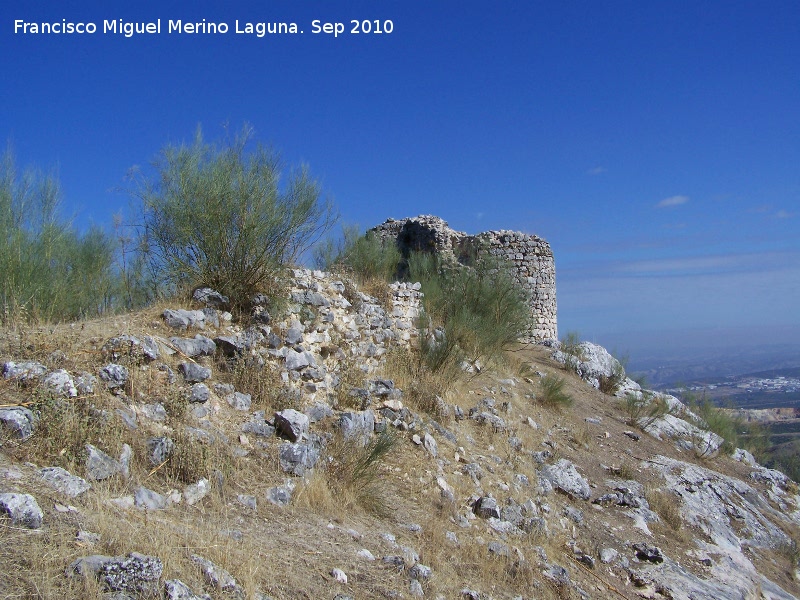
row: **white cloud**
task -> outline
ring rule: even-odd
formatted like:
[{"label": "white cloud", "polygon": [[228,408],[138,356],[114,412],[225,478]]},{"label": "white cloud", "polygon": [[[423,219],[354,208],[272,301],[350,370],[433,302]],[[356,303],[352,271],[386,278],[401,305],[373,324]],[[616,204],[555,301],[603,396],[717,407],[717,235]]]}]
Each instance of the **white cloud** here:
[{"label": "white cloud", "polygon": [[586,171],[586,174],[592,176],[596,176],[604,173],[607,172],[607,168],[600,166],[589,169],[589,170]]},{"label": "white cloud", "polygon": [[662,208],[678,206],[687,203],[689,200],[689,196],[677,195],[663,199],[655,206],[658,208]]},{"label": "white cloud", "polygon": [[775,213],[775,217],[779,219],[788,219],[794,217],[794,213],[791,213],[785,210],[781,209]]}]

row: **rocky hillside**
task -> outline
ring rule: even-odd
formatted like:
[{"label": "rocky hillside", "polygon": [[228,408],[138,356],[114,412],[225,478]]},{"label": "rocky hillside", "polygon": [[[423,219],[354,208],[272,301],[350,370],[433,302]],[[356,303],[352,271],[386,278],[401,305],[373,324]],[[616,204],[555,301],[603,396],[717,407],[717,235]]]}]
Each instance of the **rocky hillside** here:
[{"label": "rocky hillside", "polygon": [[193,306],[164,306],[116,318],[47,327],[21,327],[2,331],[0,474],[0,596],[8,598],[339,598],[686,598],[794,598],[800,592],[797,543],[800,500],[797,485],[779,472],[760,467],[746,450],[725,454],[723,441],[674,398],[640,390],[606,351],[589,343],[569,350],[557,344],[519,347],[500,365],[465,364],[445,381],[421,370],[414,355],[420,286],[396,283],[377,299],[326,273],[296,269],[285,307],[262,307],[245,328],[226,311],[227,299],[207,289],[196,292]]}]

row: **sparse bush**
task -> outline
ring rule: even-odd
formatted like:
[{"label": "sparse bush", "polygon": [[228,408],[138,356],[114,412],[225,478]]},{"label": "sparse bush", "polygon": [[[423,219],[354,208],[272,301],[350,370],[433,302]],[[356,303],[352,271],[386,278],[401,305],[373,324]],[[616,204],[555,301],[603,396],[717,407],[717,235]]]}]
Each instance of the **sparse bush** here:
[{"label": "sparse bush", "polygon": [[681,393],[681,398],[690,408],[695,418],[690,414],[686,416],[693,424],[702,429],[710,431],[725,439],[720,449],[727,454],[732,453],[739,445],[739,434],[747,429],[741,416],[731,408],[727,409],[718,407],[704,393],[699,396],[688,390],[684,389]]},{"label": "sparse bush", "polygon": [[187,291],[200,286],[209,286],[228,296],[235,305],[245,308],[256,291],[275,295],[280,289],[283,267],[295,260],[330,227],[334,219],[332,205],[321,200],[320,184],[312,178],[304,166],[292,172],[287,183],[281,186],[279,181],[281,162],[276,153],[260,146],[248,154],[246,147],[251,131],[245,127],[242,133],[227,144],[217,146],[206,143],[199,129],[192,145],[166,146],[153,163],[155,174],[150,178],[140,177],[131,193],[142,201],[143,239],[146,253],[157,279],[171,291]]},{"label": "sparse bush", "polygon": [[355,278],[360,285],[370,281],[390,282],[398,278],[398,267],[402,259],[400,252],[393,240],[385,243],[378,236],[371,232],[360,236],[358,226],[343,226],[341,236],[338,241],[328,239],[315,249],[315,263],[321,268],[328,270],[342,270]]},{"label": "sparse bush", "polygon": [[702,420],[694,424],[700,427],[713,432],[725,439],[720,449],[727,454],[731,454],[738,446],[739,440],[739,433],[744,427],[742,419],[731,411],[716,407],[711,400],[704,396],[700,398],[691,397],[689,403],[691,410]]},{"label": "sparse bush", "polygon": [[297,402],[289,398],[289,391],[281,382],[279,372],[254,364],[250,357],[239,357],[227,364],[230,371],[230,381],[239,392],[251,395],[252,410],[264,410],[269,413],[287,408],[297,408]]},{"label": "sparse bush", "polygon": [[611,374],[607,376],[602,374],[599,378],[599,388],[602,393],[614,396],[619,390],[626,377],[625,371],[621,364],[614,367]]},{"label": "sparse bush", "polygon": [[41,389],[35,389],[29,406],[36,419],[36,426],[30,439],[22,443],[16,440],[11,440],[6,449],[21,460],[51,465],[73,470],[86,459],[86,443],[102,447],[111,444],[113,452],[120,449],[117,445],[124,432],[124,428],[120,420],[95,407],[86,400],[59,398]]},{"label": "sparse bush", "polygon": [[115,242],[98,227],[92,227],[85,233],[79,234],[58,214],[62,194],[57,175],[29,170],[20,175],[17,170],[12,152],[8,150],[0,159],[0,312],[0,320],[5,323],[35,320],[69,320],[108,313],[122,304],[122,281],[115,266]]},{"label": "sparse bush", "polygon": [[357,506],[366,511],[384,517],[391,513],[389,490],[382,470],[385,460],[397,443],[397,439],[393,433],[387,429],[379,435],[373,436],[367,445],[361,445],[359,436],[348,439],[339,434],[327,444],[322,464],[300,495],[299,501],[307,503],[317,509],[340,511]]},{"label": "sparse bush", "polygon": [[[490,361],[500,359],[503,351],[518,341],[529,328],[532,316],[524,294],[511,278],[506,269],[490,260],[478,260],[474,267],[440,264],[434,255],[415,253],[408,258],[408,278],[422,283],[424,309],[429,321],[421,323],[428,332],[428,336],[421,336],[424,361],[434,370],[453,363],[458,364],[462,359]],[[433,340],[430,335],[435,332]]]},{"label": "sparse bush", "polygon": [[214,482],[216,473],[227,475],[232,471],[232,459],[225,444],[203,441],[194,435],[179,429],[171,435],[175,445],[174,450],[157,472],[169,485],[182,484],[193,484],[204,477]]},{"label": "sparse bush", "polygon": [[626,394],[623,407],[627,416],[626,423],[644,430],[657,420],[662,418],[670,413],[670,406],[664,397],[656,393],[648,391],[644,391],[639,394],[631,392]]},{"label": "sparse bush", "polygon": [[777,549],[779,554],[785,558],[789,563],[791,572],[796,571],[800,565],[800,548],[799,548],[796,540],[791,538],[785,543],[779,545]]},{"label": "sparse bush", "polygon": [[565,369],[572,372],[576,371],[579,363],[584,361],[585,359],[581,346],[580,334],[576,331],[572,331],[567,333],[561,341],[560,351],[565,355]]},{"label": "sparse bush", "polygon": [[540,393],[537,399],[544,405],[555,408],[568,407],[573,403],[573,399],[564,389],[566,382],[563,378],[552,374],[550,374],[540,379],[539,385],[540,387]]}]

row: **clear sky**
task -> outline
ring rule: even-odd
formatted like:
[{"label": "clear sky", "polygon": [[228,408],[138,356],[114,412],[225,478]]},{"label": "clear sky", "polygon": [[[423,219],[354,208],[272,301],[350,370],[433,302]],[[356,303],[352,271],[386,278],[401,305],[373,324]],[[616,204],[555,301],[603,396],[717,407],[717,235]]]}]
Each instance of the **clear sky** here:
[{"label": "clear sky", "polygon": [[[288,165],[306,162],[336,202],[344,220],[365,227],[393,218],[436,213],[458,230],[514,229],[539,235],[550,241],[556,257],[560,331],[577,330],[588,338],[636,347],[658,346],[660,331],[702,328],[709,333],[738,330],[750,341],[797,340],[800,328],[800,3],[793,1],[588,1],[584,2],[434,1],[167,1],[5,1],[0,4],[0,137],[12,142],[21,165],[57,166],[65,189],[65,209],[80,223],[110,224],[112,214],[127,208],[130,199],[118,191],[130,166],[147,164],[165,143],[190,140],[199,123],[210,140],[222,136],[224,122],[237,129],[246,121],[254,126],[257,139],[281,150]],[[95,23],[95,34],[15,34],[15,21]],[[237,19],[242,30],[247,22],[294,22],[303,33],[259,37],[235,32]],[[102,33],[105,19],[162,23],[160,34]],[[227,34],[168,33],[169,20],[227,23]],[[350,34],[352,20],[392,21],[392,33]],[[343,35],[313,34],[315,20],[344,23]]]}]

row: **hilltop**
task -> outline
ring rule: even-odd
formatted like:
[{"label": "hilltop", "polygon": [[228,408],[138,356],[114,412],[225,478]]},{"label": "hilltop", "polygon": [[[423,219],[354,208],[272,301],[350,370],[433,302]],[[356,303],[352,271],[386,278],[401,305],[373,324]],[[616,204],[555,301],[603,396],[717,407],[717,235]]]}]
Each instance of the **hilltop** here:
[{"label": "hilltop", "polygon": [[411,282],[371,287],[369,296],[350,280],[326,272],[294,269],[283,305],[257,305],[252,318],[234,317],[221,294],[201,289],[190,303],[173,302],[122,315],[59,325],[6,327],[2,332],[0,505],[3,509],[0,590],[4,597],[47,598],[443,598],[793,598],[799,594],[797,545],[800,499],[796,484],[779,472],[759,466],[748,452],[729,447],[674,397],[641,390],[606,351],[592,344],[517,344],[498,360],[462,362],[447,379],[419,367],[420,331],[416,325],[425,288]]}]

